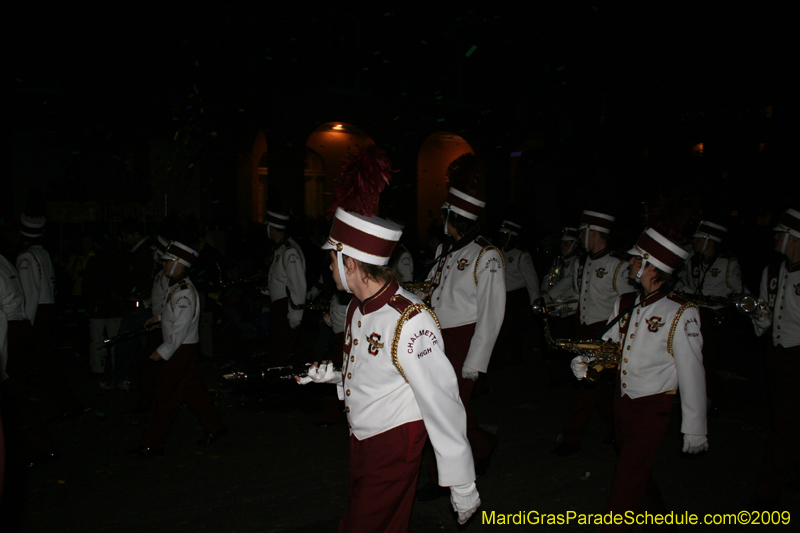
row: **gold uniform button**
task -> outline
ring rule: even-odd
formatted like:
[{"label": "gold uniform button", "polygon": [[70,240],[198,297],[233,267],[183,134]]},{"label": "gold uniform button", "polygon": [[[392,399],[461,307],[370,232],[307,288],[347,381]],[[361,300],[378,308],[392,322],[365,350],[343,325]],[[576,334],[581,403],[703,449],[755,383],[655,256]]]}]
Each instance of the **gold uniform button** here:
[{"label": "gold uniform button", "polygon": [[349,388],[346,392],[346,395],[349,396],[351,395],[351,391]]},{"label": "gold uniform button", "polygon": [[627,346],[627,350],[630,350],[632,348],[629,346]]},{"label": "gold uniform button", "polygon": [[359,344],[359,340],[358,339],[354,339],[353,343],[357,346]]},{"label": "gold uniform button", "polygon": [[639,323],[637,321],[635,324],[635,327],[638,327]]},{"label": "gold uniform button", "polygon": [[363,326],[362,325],[361,321],[358,321],[358,326],[359,328]]},{"label": "gold uniform button", "polygon": [[449,265],[447,265],[447,269],[450,269],[451,266]]},{"label": "gold uniform button", "polygon": [[781,329],[781,326],[779,325],[778,324],[777,329]]},{"label": "gold uniform button", "polygon": [[345,410],[345,412],[349,413],[350,412],[350,408],[348,405]]},{"label": "gold uniform button", "polygon": [[779,320],[782,319],[782,315],[778,317]]},{"label": "gold uniform button", "polygon": [[347,379],[352,379],[352,373],[348,373],[347,377],[349,378]]},{"label": "gold uniform button", "polygon": [[627,363],[628,361],[628,359],[626,358],[623,359],[624,363]]},{"label": "gold uniform button", "polygon": [[[627,375],[627,371],[625,370],[622,371],[623,375]],[[349,394],[349,391],[348,392]]]},{"label": "gold uniform button", "polygon": [[353,362],[354,362],[355,358],[356,357],[352,356],[351,357],[350,361]]},{"label": "gold uniform button", "polygon": [[635,338],[635,334],[631,334],[630,337],[631,339]]},{"label": "gold uniform button", "polygon": [[352,425],[348,422],[348,428],[352,429]]},{"label": "gold uniform button", "polygon": [[623,388],[626,388],[627,386],[624,382],[622,385]]}]

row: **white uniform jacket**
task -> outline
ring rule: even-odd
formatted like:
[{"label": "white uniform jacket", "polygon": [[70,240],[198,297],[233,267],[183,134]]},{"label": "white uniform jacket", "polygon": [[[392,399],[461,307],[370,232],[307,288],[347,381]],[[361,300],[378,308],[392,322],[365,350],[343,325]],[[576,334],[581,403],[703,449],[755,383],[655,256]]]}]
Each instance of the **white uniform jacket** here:
[{"label": "white uniform jacket", "polygon": [[[773,311],[769,317],[761,321],[754,321],[756,333],[760,336],[772,325],[772,337],[773,345],[788,348],[800,345],[800,261],[788,266],[785,260],[780,266],[777,276],[772,280],[768,279],[768,268],[764,269],[761,281],[759,297],[769,304]],[[767,286],[771,284],[775,286]]]},{"label": "white uniform jacket", "polygon": [[[428,276],[432,281],[431,306],[439,318],[442,328],[446,329],[475,323],[475,329],[464,365],[483,372],[487,371],[491,355],[504,318],[506,298],[505,275],[504,275],[505,263],[501,252],[481,237],[452,252],[443,255],[433,267]],[[437,257],[442,255],[442,244],[437,249]]]},{"label": "white uniform jacket", "polygon": [[[540,291],[541,295],[550,303],[554,301],[562,301],[577,300],[578,296],[575,288],[574,281],[575,271],[577,268],[579,256],[576,254],[564,259],[564,272],[560,279],[550,287],[551,273],[546,274],[542,280]],[[578,305],[575,303],[570,305],[570,310],[564,312],[564,316],[569,316],[574,315]],[[556,308],[561,310],[561,307]]]},{"label": "white uniform jacket", "polygon": [[[445,354],[441,332],[433,316],[427,309],[412,309],[413,304],[423,305],[417,297],[399,287],[396,282],[390,282],[372,297],[362,302],[354,298],[349,305],[344,344],[343,391],[350,431],[360,441],[410,422],[423,420],[437,459],[440,486],[448,486],[469,483],[475,479],[472,452],[466,436],[466,414],[459,396],[456,375]],[[407,309],[414,312],[403,313]]]},{"label": "white uniform jacket", "polygon": [[162,313],[163,307],[169,284],[169,278],[165,274],[163,270],[161,270],[155,274],[153,285],[151,292],[151,297],[153,316],[158,316]]},{"label": "white uniform jacket", "polygon": [[163,343],[156,349],[163,359],[169,360],[182,344],[196,344],[199,340],[198,330],[200,313],[198,296],[195,287],[189,278],[185,278],[168,287],[163,303],[160,319]]},{"label": "white uniform jacket", "polygon": [[0,298],[2,310],[9,321],[25,320],[25,297],[16,268],[4,257],[0,254]]},{"label": "white uniform jacket", "polygon": [[7,347],[8,329],[8,321],[6,316],[2,309],[0,309],[0,384],[8,377],[6,370],[8,355]]},{"label": "white uniform jacket", "polygon": [[303,316],[303,309],[293,309],[292,303],[296,306],[304,304],[306,299],[307,285],[305,274],[305,261],[304,256],[298,244],[292,238],[288,238],[274,250],[268,278],[270,298],[273,302],[289,296],[290,300],[288,319],[291,324],[299,324]]},{"label": "white uniform jacket", "polygon": [[[646,305],[640,306],[642,296],[639,292],[635,298],[636,307],[618,322],[604,335],[605,339],[620,343],[622,350],[622,357],[619,368],[620,393],[633,399],[680,389],[682,413],[682,433],[695,435],[706,435],[706,393],[702,351],[703,339],[700,330],[699,308],[676,295],[655,295],[648,299]],[[618,299],[608,320],[613,320],[619,312],[622,299]],[[619,331],[627,326],[627,334],[623,337]]]},{"label": "white uniform jacket", "polygon": [[[334,334],[340,333],[344,331],[347,308],[350,302],[343,297],[340,300],[338,291],[332,295],[329,313],[331,321],[331,327]],[[344,301],[349,303],[340,303]]]},{"label": "white uniform jacket", "polygon": [[506,264],[505,274],[506,290],[508,292],[522,288],[526,288],[529,295],[530,304],[540,297],[538,276],[535,270],[531,254],[527,251],[521,250],[518,248],[514,248],[503,252]]},{"label": "white uniform jacket", "polygon": [[410,252],[403,246],[395,262],[390,266],[399,273],[401,277],[399,281],[404,282],[410,282],[414,281],[413,274],[414,263],[413,262],[413,258]]},{"label": "white uniform jacket", "polygon": [[701,294],[707,296],[713,296],[726,297],[733,293],[739,294],[743,292],[742,273],[738,260],[734,257],[719,256],[711,257],[712,261],[708,263],[701,260],[702,256],[698,253],[686,260],[685,268],[680,278],[680,282],[676,288],[690,294]]},{"label": "white uniform jacket", "polygon": [[623,294],[634,290],[628,282],[630,265],[624,257],[617,253],[605,249],[597,253],[581,257],[578,261],[573,279],[574,287],[579,296],[579,320],[581,324],[594,324],[601,321],[606,322],[617,298]]},{"label": "white uniform jacket", "polygon": [[16,265],[20,280],[25,296],[25,313],[32,325],[34,323],[37,309],[39,304],[50,304],[55,303],[55,278],[54,269],[48,252],[39,245],[32,245],[17,256]]}]

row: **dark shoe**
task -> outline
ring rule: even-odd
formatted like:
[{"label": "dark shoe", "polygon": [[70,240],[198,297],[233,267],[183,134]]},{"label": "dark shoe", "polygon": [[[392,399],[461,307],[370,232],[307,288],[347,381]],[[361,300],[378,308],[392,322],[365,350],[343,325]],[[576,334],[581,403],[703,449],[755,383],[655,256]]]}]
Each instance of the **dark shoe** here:
[{"label": "dark shoe", "polygon": [[196,441],[198,445],[208,445],[210,444],[219,438],[227,435],[229,431],[228,427],[224,427],[212,433],[208,433],[202,438]]},{"label": "dark shoe", "polygon": [[551,454],[563,457],[569,456],[581,450],[581,446],[579,445],[575,446],[562,442],[554,449],[550,451]]},{"label": "dark shoe", "polygon": [[28,469],[43,464],[54,461],[60,457],[59,451],[54,450],[54,451],[48,453],[40,454],[29,459],[28,462]]},{"label": "dark shoe", "polygon": [[497,447],[497,442],[488,455],[482,458],[475,459],[474,463],[475,467],[475,471],[476,477],[480,477],[486,474],[488,470],[490,465],[491,459]]},{"label": "dark shoe", "polygon": [[77,406],[62,412],[48,420],[49,422],[54,423],[60,422],[74,418],[78,417],[84,413],[84,408],[80,406]]},{"label": "dark shoe", "polygon": [[433,501],[443,496],[447,495],[451,492],[448,487],[442,487],[433,483],[429,482],[420,489],[416,491],[414,500],[422,502]]},{"label": "dark shoe", "polygon": [[164,447],[157,448],[153,448],[140,446],[135,448],[128,451],[128,454],[135,457],[164,459]]}]

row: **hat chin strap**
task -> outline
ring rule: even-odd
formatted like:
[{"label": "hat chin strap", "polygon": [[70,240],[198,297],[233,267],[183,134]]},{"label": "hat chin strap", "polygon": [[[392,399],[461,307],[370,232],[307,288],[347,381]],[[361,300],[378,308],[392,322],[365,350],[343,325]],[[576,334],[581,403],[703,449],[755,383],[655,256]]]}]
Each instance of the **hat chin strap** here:
[{"label": "hat chin strap", "polygon": [[781,253],[782,255],[786,255],[786,249],[788,241],[789,233],[787,232],[788,233],[784,233],[783,240],[781,248]]},{"label": "hat chin strap", "polygon": [[584,235],[585,235],[584,240],[584,246],[587,252],[590,252],[589,245],[589,233],[590,229],[587,225]]},{"label": "hat chin strap", "polygon": [[448,230],[450,210],[448,207],[444,225],[444,235],[448,236],[450,235]]},{"label": "hat chin strap", "polygon": [[345,291],[352,294],[353,291],[350,289],[347,283],[343,261],[343,255],[341,252],[337,252],[337,267],[340,277],[343,288]]},{"label": "hat chin strap", "polygon": [[573,250],[577,244],[577,241],[572,241],[570,246],[566,253],[564,255],[565,257],[569,255]]},{"label": "hat chin strap", "polygon": [[172,260],[173,264],[171,269],[167,277],[172,278],[173,275],[176,269],[178,262],[177,260],[173,259]]},{"label": "hat chin strap", "polygon": [[641,283],[641,277],[646,267],[649,263],[648,261],[644,260],[643,260],[640,268],[638,272],[637,271],[636,280],[637,282]]},{"label": "hat chin strap", "polygon": [[704,241],[702,249],[700,253],[703,254],[707,248],[708,242],[709,242],[709,238],[710,237],[706,236],[704,237]]}]

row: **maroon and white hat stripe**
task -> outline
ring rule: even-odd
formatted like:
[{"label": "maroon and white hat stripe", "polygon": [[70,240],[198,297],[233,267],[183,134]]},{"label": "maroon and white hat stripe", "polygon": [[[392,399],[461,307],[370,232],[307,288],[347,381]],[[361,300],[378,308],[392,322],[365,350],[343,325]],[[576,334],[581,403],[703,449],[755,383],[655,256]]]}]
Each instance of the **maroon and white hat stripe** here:
[{"label": "maroon and white hat stripe", "polygon": [[197,252],[185,245],[177,241],[171,241],[162,256],[166,259],[174,259],[188,267],[190,267],[195,258],[199,256],[198,252]]},{"label": "maroon and white hat stripe", "polygon": [[279,229],[285,229],[290,218],[288,215],[284,215],[268,210],[265,215],[264,224],[268,224],[273,226]]},{"label": "maroon and white hat stripe", "polygon": [[708,238],[717,242],[722,242],[722,239],[726,236],[728,229],[722,226],[709,221],[703,220],[700,223],[693,237]]},{"label": "maroon and white hat stripe", "polygon": [[508,233],[512,235],[518,236],[520,231],[522,227],[518,224],[508,220],[504,220],[501,225],[500,231]]},{"label": "maroon and white hat stripe", "polygon": [[564,241],[573,241],[577,240],[579,233],[579,229],[572,227],[564,227],[563,230],[561,240]]},{"label": "maroon and white hat stripe", "polygon": [[42,216],[40,217],[33,217],[22,214],[20,220],[21,225],[20,228],[20,234],[26,237],[33,238],[41,237],[43,235],[46,222],[46,218]]},{"label": "maroon and white hat stripe", "polygon": [[629,254],[640,256],[646,261],[654,265],[661,270],[667,273],[671,273],[687,259],[690,254],[684,250],[677,244],[673,242],[653,228],[647,228],[638,240],[633,249],[629,250]]},{"label": "maroon and white hat stripe", "polygon": [[580,228],[593,230],[606,233],[609,233],[612,225],[615,220],[615,217],[602,213],[593,211],[586,210],[582,212]]},{"label": "maroon and white hat stripe", "polygon": [[780,218],[779,223],[773,230],[792,234],[796,237],[800,238],[800,211],[790,208],[785,211]]},{"label": "maroon and white hat stripe", "polygon": [[369,217],[362,215],[348,212],[339,207],[335,214],[330,234],[321,249],[328,250],[334,250],[360,261],[370,264],[381,266],[388,264],[391,255],[402,234],[402,230],[398,225],[375,216]]},{"label": "maroon and white hat stripe", "polygon": [[337,243],[348,243],[347,245],[364,253],[380,257],[390,257],[397,242],[381,238],[361,230],[348,224],[335,217],[328,241],[334,245]]},{"label": "maroon and white hat stripe", "polygon": [[442,208],[451,210],[454,212],[471,220],[475,220],[484,212],[485,203],[463,192],[453,188],[450,188]]}]

